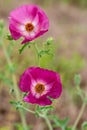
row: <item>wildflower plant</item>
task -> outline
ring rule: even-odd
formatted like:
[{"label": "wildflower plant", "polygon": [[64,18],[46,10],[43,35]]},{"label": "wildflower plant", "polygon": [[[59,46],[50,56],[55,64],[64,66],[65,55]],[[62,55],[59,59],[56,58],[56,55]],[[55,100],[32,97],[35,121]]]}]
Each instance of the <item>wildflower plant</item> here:
[{"label": "wildflower plant", "polygon": [[[32,128],[26,124],[25,112],[29,112],[33,114],[38,118],[39,117],[44,119],[45,120],[49,130],[53,130],[55,128],[60,128],[63,130],[77,130],[77,126],[80,119],[86,106],[87,102],[87,96],[86,96],[84,91],[80,88],[80,82],[81,80],[79,75],[76,75],[74,81],[75,81],[75,85],[77,89],[76,91],[82,99],[83,103],[81,110],[73,126],[68,126],[69,119],[67,118],[63,119],[59,119],[56,115],[52,115],[51,116],[50,111],[54,110],[54,108],[52,104],[55,100],[56,99],[60,97],[62,92],[62,82],[60,74],[52,70],[45,68],[47,67],[43,68],[40,64],[40,60],[45,55],[49,55],[53,56],[52,50],[50,49],[50,45],[52,45],[52,38],[48,38],[43,44],[47,47],[43,49],[42,44],[40,50],[38,47],[35,41],[34,40],[38,37],[42,35],[49,30],[49,20],[47,16],[43,10],[39,7],[35,5],[24,5],[22,6],[17,8],[12,11],[11,12],[9,16],[9,26],[10,34],[4,35],[5,29],[3,22],[4,21],[0,21],[0,44],[3,49],[8,65],[8,69],[12,79],[6,80],[7,77],[3,77],[0,73],[0,79],[4,79],[2,80],[7,82],[6,83],[10,84],[11,88],[12,88],[10,92],[11,94],[14,93],[15,95],[15,99],[10,101],[11,104],[15,106],[17,110],[19,110],[20,115],[22,123],[22,127],[19,128],[22,130],[28,130]],[[19,54],[21,54],[26,48],[34,45],[35,49],[37,53],[38,61],[38,65],[32,66],[34,67],[28,66],[30,68],[25,69],[23,73],[19,75],[21,75],[19,79],[19,83],[18,84],[16,79],[15,72],[15,67],[10,58],[10,50],[9,53],[4,43],[4,39],[8,39],[10,43],[16,45],[17,40],[20,39],[19,44],[20,42],[21,41],[21,47],[19,50]],[[35,105],[34,110],[32,110],[25,104],[30,104]],[[87,125],[87,122],[82,123],[82,130],[86,130],[85,129]],[[24,39],[22,42],[21,39],[22,36]]]}]

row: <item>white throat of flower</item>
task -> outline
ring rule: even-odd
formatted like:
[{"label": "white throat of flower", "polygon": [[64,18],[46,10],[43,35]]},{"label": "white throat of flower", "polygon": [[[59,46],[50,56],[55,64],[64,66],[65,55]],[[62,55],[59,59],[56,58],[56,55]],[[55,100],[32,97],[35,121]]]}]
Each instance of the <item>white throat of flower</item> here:
[{"label": "white throat of flower", "polygon": [[42,81],[38,81],[38,82],[33,81],[31,87],[31,91],[34,97],[35,96],[37,98],[39,98],[44,95],[48,92],[50,87],[47,85],[45,85],[47,84]]}]

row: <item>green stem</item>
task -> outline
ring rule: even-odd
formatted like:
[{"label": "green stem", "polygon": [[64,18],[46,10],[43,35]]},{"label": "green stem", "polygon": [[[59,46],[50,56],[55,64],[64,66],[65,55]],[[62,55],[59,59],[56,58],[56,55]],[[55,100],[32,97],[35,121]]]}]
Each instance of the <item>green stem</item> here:
[{"label": "green stem", "polygon": [[26,121],[25,114],[23,110],[18,111],[20,112],[21,119],[23,127],[24,130],[28,130],[28,127]]},{"label": "green stem", "polygon": [[[47,114],[42,114],[38,113],[39,117],[43,118],[46,122],[47,126],[48,126],[49,130],[53,130],[52,126],[47,116],[45,115]],[[31,110],[26,108],[27,107],[22,106],[23,109],[33,114],[35,114],[35,112]]]},{"label": "green stem", "polygon": [[49,130],[53,130],[52,126],[47,116],[46,115],[42,118],[44,118],[49,129]]},{"label": "green stem", "polygon": [[34,45],[38,58],[38,65],[40,68],[40,61],[39,50],[36,43]]},{"label": "green stem", "polygon": [[83,113],[86,106],[86,105],[85,101],[82,106],[78,116],[73,126],[72,130],[76,130],[76,128],[81,118]]},{"label": "green stem", "polygon": [[33,114],[35,114],[35,112],[31,110],[26,108],[27,107],[22,106],[23,109]]},{"label": "green stem", "polygon": [[[4,43],[3,39],[1,42],[3,44],[1,44],[6,58],[8,64],[10,69],[13,70],[14,68],[9,56],[5,46]],[[20,94],[17,86],[16,76],[12,73],[12,79],[15,92],[16,96],[16,99],[19,100],[19,98]],[[23,128],[24,130],[28,130],[25,117],[23,110],[18,111],[20,112],[21,120],[22,120]]]},{"label": "green stem", "polygon": [[[49,129],[49,130],[53,130],[52,126],[46,114],[42,114],[38,113],[40,117],[44,119],[45,120],[47,125]],[[39,50],[36,43],[34,44],[38,57],[38,65],[40,68],[40,59]]]},{"label": "green stem", "polygon": [[23,45],[22,46],[19,50],[20,55],[25,48],[26,47],[32,43],[29,42]]}]

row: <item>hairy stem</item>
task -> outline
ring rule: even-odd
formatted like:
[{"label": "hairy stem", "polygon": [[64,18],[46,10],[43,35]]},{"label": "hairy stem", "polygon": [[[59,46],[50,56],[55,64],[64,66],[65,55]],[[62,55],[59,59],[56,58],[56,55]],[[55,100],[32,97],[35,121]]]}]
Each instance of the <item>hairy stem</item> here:
[{"label": "hairy stem", "polygon": [[[4,44],[4,40],[1,41],[2,45],[1,43],[6,59],[10,69],[13,70],[14,70],[14,68],[9,56],[5,46]],[[20,94],[17,86],[17,84],[16,77],[14,73],[12,73],[12,78],[14,89],[16,96],[17,102],[19,99]],[[20,115],[23,127],[24,130],[28,130],[28,128],[26,122],[25,115],[23,111],[23,110],[18,111],[20,112]]]},{"label": "hairy stem", "polygon": [[78,116],[77,117],[77,118],[73,126],[73,129],[71,130],[76,130],[76,128],[81,118],[83,113],[86,106],[86,105],[85,101],[82,105],[81,109]]},{"label": "hairy stem", "polygon": [[38,65],[40,68],[40,61],[39,50],[36,43],[34,45],[38,58]]},{"label": "hairy stem", "polygon": [[27,107],[22,106],[23,109],[33,114],[35,114],[35,112],[31,110],[26,108]]},{"label": "hairy stem", "polygon": [[[48,126],[49,130],[53,130],[52,126],[46,114],[44,114],[38,113],[39,117],[43,118],[46,122],[47,126]],[[35,112],[31,110],[26,108],[26,107],[23,106],[22,108],[27,111],[33,114],[35,114]]]},{"label": "hairy stem", "polygon": [[44,118],[49,129],[49,130],[53,130],[52,126],[47,116],[42,117]]},{"label": "hairy stem", "polygon": [[20,55],[24,49],[32,43],[29,42],[23,45],[22,46],[19,50]]}]

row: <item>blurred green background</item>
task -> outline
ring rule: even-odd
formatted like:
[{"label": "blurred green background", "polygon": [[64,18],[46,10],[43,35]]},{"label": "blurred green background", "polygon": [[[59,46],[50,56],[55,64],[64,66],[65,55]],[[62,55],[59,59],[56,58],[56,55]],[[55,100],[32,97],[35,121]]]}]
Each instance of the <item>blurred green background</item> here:
[{"label": "blurred green background", "polygon": [[[0,0],[0,19],[3,19],[6,27],[6,33],[7,33],[9,22],[8,18],[9,16],[10,11],[21,5],[26,4],[31,4],[31,3],[39,5],[40,7],[44,9],[50,21],[50,26],[49,30],[45,35],[41,37],[36,40],[36,41],[40,48],[43,41],[44,42],[49,36],[53,37],[53,42],[54,58],[46,55],[41,59],[41,66],[46,68],[55,70],[60,73],[62,79],[63,85],[63,91],[62,95],[59,100],[58,100],[53,104],[55,107],[55,114],[62,119],[67,116],[71,119],[70,120],[69,124],[73,124],[77,116],[80,109],[81,103],[82,103],[80,97],[75,95],[75,89],[74,78],[75,74],[80,74],[81,76],[81,88],[86,91],[87,91],[87,0]],[[0,73],[4,75],[3,77],[0,77],[0,130],[16,130],[16,128],[15,124],[19,123],[18,128],[18,130],[21,130],[20,123],[20,118],[18,113],[9,103],[11,97],[9,93],[10,88],[7,82],[11,78],[11,74],[8,73],[8,68],[4,54],[1,45],[0,48]],[[21,47],[18,40],[16,44],[13,41],[12,45],[8,40],[5,40],[5,45],[10,53],[12,61],[14,64],[16,70],[15,72],[17,80],[19,83],[19,78],[21,74],[24,70],[30,66],[34,66],[37,65],[37,57],[35,54],[33,45],[32,47],[25,50],[20,55],[18,51]],[[27,122],[29,124],[34,125],[32,129],[35,130],[36,128],[39,130],[43,130],[44,123],[43,120],[37,119],[32,115],[28,113],[26,116]],[[78,126],[79,129],[81,126],[81,122],[87,120],[87,118],[86,114],[87,110],[85,110],[85,111]],[[6,83],[6,79],[7,77],[7,81]],[[57,130],[59,129],[54,129]]]}]

